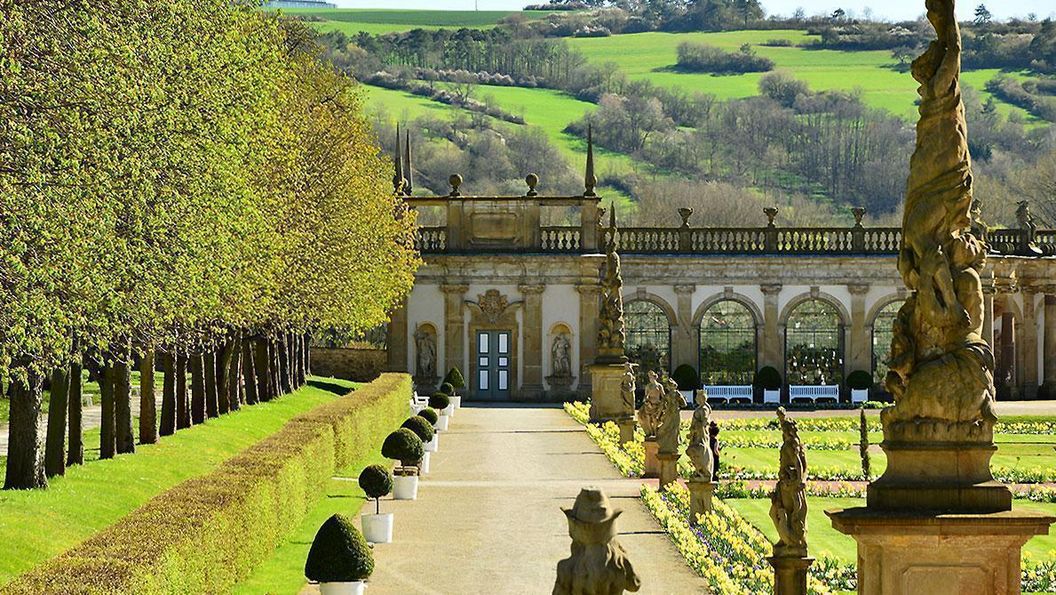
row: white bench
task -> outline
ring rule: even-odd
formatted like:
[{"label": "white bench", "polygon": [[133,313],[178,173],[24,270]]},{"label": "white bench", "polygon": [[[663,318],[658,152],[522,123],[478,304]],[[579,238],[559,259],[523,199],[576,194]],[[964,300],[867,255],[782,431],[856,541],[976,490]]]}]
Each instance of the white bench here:
[{"label": "white bench", "polygon": [[793,385],[789,387],[789,401],[794,402],[797,400],[808,400],[815,404],[820,399],[831,399],[838,403],[840,392],[838,385],[824,385],[820,386],[808,385]]},{"label": "white bench", "polygon": [[428,397],[419,396],[415,390],[412,395],[409,403],[412,415],[415,415],[424,409],[428,407]]},{"label": "white bench", "polygon": [[718,385],[716,386],[705,386],[704,389],[709,400],[721,400],[727,404],[734,400],[745,400],[750,403],[753,399],[754,395],[752,386],[748,385]]}]

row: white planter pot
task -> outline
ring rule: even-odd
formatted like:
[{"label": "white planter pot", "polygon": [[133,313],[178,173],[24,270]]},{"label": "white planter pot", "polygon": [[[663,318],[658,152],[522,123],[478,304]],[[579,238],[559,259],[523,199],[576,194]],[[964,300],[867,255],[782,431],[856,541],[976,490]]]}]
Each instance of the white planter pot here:
[{"label": "white planter pot", "polygon": [[438,421],[435,428],[440,431],[446,431],[448,428],[449,420],[449,416],[446,414],[441,414],[438,419]]},{"label": "white planter pot", "polygon": [[424,446],[426,453],[437,452],[438,450],[438,443],[439,435],[436,431],[433,437],[430,441],[424,443]]},{"label": "white planter pot", "polygon": [[420,472],[423,474],[429,473],[430,467],[431,452],[427,451],[424,454],[420,468]]},{"label": "white planter pot", "polygon": [[455,406],[453,402],[452,402],[443,410],[442,414],[451,417],[453,416],[455,408]]},{"label": "white planter pot", "polygon": [[394,513],[384,513],[380,514],[365,514],[361,515],[361,523],[364,537],[368,542],[376,544],[392,542],[394,517]]},{"label": "white planter pot", "polygon": [[461,402],[462,396],[451,396],[450,399],[451,405],[456,409],[461,408]]},{"label": "white planter pot", "polygon": [[366,583],[362,581],[356,581],[354,582],[342,582],[320,583],[319,586],[321,595],[363,595],[366,587]]},{"label": "white planter pot", "polygon": [[416,474],[412,476],[395,476],[393,494],[395,500],[416,500],[418,490],[419,478]]}]

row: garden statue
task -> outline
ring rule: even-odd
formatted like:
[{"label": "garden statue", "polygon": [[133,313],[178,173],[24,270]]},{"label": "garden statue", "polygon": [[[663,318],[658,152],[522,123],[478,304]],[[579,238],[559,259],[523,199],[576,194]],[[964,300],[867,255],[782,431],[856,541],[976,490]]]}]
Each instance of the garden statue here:
[{"label": "garden statue", "polygon": [[569,377],[572,375],[571,358],[571,347],[569,337],[567,333],[561,333],[554,338],[551,351],[552,359],[552,374],[556,377]]},{"label": "garden statue", "polygon": [[693,414],[690,424],[686,454],[689,458],[694,468],[695,472],[691,479],[703,480],[711,482],[714,475],[714,461],[709,442],[709,430],[711,409],[707,402],[707,392],[697,390],[696,399],[698,406]]},{"label": "garden statue", "polygon": [[433,379],[437,378],[436,367],[436,337],[424,327],[419,327],[416,331],[414,336],[417,352],[416,378]]},{"label": "garden statue", "polygon": [[598,336],[598,354],[597,363],[622,363],[627,359],[624,354],[625,326],[623,313],[622,280],[619,256],[616,251],[616,236],[615,209],[610,214],[609,239],[606,246],[606,260],[601,283],[602,297]]},{"label": "garden statue", "polygon": [[634,373],[635,364],[628,362],[624,364],[625,368],[620,387],[621,397],[625,408],[633,413],[634,409],[636,387],[635,382],[635,371]]},{"label": "garden statue", "polygon": [[622,512],[613,508],[607,496],[599,488],[589,487],[581,490],[572,508],[562,508],[568,520],[569,534],[572,539],[571,556],[560,561],[557,566],[557,577],[553,591],[553,595],[619,595],[626,591],[637,592],[641,586],[641,580],[635,571],[623,548],[616,539],[615,521]]},{"label": "garden statue", "polygon": [[718,437],[720,430],[716,421],[712,420],[709,425],[709,444],[713,459],[713,481],[717,482],[719,478],[720,460],[720,447]]},{"label": "garden statue", "polygon": [[664,391],[661,403],[660,425],[657,434],[657,439],[660,454],[677,455],[680,441],[680,411],[687,404],[674,379],[666,378],[664,382]]},{"label": "garden statue", "polygon": [[646,439],[655,438],[659,427],[661,411],[661,403],[663,392],[663,387],[658,380],[657,373],[651,369],[647,374],[648,382],[645,388],[643,405],[639,410],[637,415],[639,423],[645,433]]},{"label": "garden statue", "polygon": [[784,408],[779,406],[777,413],[782,432],[782,445],[780,451],[780,463],[777,483],[771,496],[770,516],[776,527],[779,539],[774,548],[774,557],[794,557],[801,558],[807,556],[806,531],[807,505],[805,491],[807,476],[805,453],[799,437],[796,422],[788,417]]}]

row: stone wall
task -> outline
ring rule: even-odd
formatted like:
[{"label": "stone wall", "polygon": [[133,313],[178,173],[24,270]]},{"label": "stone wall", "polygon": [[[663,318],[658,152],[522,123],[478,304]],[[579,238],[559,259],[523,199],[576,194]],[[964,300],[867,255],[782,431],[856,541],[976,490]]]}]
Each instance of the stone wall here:
[{"label": "stone wall", "polygon": [[311,352],[311,371],[313,375],[333,377],[362,382],[372,381],[384,371],[387,363],[387,350],[379,349],[327,348],[312,347]]}]

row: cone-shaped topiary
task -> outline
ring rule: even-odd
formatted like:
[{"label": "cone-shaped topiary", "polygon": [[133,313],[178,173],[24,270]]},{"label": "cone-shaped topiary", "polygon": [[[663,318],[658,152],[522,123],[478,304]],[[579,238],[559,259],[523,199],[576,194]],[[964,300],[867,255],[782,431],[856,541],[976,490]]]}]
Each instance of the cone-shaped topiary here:
[{"label": "cone-shaped topiary", "polygon": [[700,378],[696,371],[693,367],[687,364],[682,364],[675,369],[672,375],[672,379],[677,383],[679,390],[688,391],[693,391],[701,388]]},{"label": "cone-shaped topiary", "polygon": [[872,375],[867,372],[860,370],[858,370],[847,376],[846,383],[849,388],[855,390],[867,390],[872,388],[873,384],[873,380]]},{"label": "cone-shaped topiary", "polygon": [[417,466],[424,457],[424,445],[420,438],[412,431],[406,428],[401,428],[388,435],[383,444],[382,449],[383,456],[400,461],[403,466],[408,467]]},{"label": "cone-shaped topiary", "polygon": [[435,426],[437,424],[439,417],[438,413],[430,407],[421,410],[417,415],[425,419]]},{"label": "cone-shaped topiary", "polygon": [[389,494],[393,488],[393,479],[392,475],[388,469],[381,465],[374,464],[363,469],[358,479],[358,483],[368,497],[374,499],[376,503],[376,514],[380,514],[380,498]]},{"label": "cone-shaped topiary", "polygon": [[463,375],[457,367],[452,367],[444,378],[443,382],[451,385],[456,389],[461,389],[465,387]]},{"label": "cone-shaped topiary", "polygon": [[320,527],[309,551],[305,566],[305,575],[309,580],[321,583],[338,582],[350,582],[366,580],[374,570],[374,561],[370,547],[350,518],[336,513]]},{"label": "cone-shaped topiary", "polygon": [[450,399],[447,394],[438,392],[429,397],[428,405],[439,412],[447,408],[450,404]]},{"label": "cone-shaped topiary", "polygon": [[780,390],[782,383],[782,379],[780,374],[774,367],[767,366],[760,369],[756,375],[754,381],[754,385],[765,390]]},{"label": "cone-shaped topiary", "polygon": [[416,415],[409,418],[400,427],[409,429],[415,433],[423,442],[429,442],[433,437],[435,432],[431,422],[420,416]]},{"label": "cone-shaped topiary", "polygon": [[454,394],[454,387],[450,383],[442,383],[438,392],[442,393],[449,396]]}]

